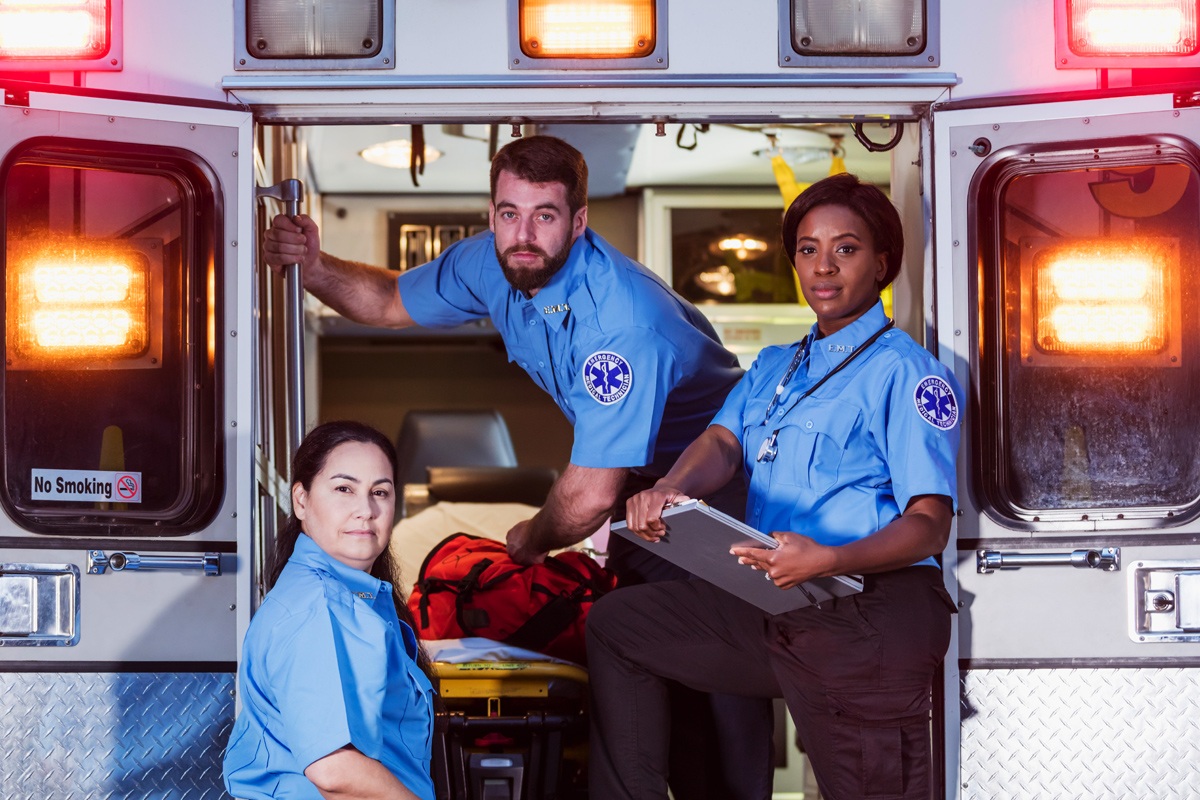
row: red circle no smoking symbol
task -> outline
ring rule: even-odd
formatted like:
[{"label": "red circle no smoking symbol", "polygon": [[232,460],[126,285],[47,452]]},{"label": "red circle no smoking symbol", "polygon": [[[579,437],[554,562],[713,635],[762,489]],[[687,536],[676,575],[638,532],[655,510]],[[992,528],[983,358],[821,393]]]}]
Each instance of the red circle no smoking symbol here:
[{"label": "red circle no smoking symbol", "polygon": [[121,475],[116,480],[116,490],[119,496],[124,499],[130,499],[136,496],[138,492],[138,481],[136,477],[131,475]]}]

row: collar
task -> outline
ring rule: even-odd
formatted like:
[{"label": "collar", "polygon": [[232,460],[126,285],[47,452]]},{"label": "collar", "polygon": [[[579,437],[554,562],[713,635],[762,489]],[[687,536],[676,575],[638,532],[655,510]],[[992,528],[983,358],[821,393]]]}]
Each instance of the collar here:
[{"label": "collar", "polygon": [[[866,313],[844,328],[828,336],[818,339],[813,342],[808,361],[808,375],[819,376],[829,371],[847,358],[870,337],[887,323],[888,319],[884,311],[882,301],[878,301]],[[818,326],[814,323],[809,334],[814,337],[818,335]]]},{"label": "collar", "polygon": [[584,233],[579,236],[574,243],[563,266],[551,279],[529,302],[548,325],[561,328],[565,326],[571,310],[570,297],[583,279],[594,248],[591,229],[585,229]]},{"label": "collar", "polygon": [[318,546],[310,536],[302,532],[297,538],[294,550],[288,562],[295,562],[319,571],[331,574],[346,586],[350,592],[370,603],[380,596],[388,597],[392,590],[391,585],[363,571],[345,564],[330,556]]}]

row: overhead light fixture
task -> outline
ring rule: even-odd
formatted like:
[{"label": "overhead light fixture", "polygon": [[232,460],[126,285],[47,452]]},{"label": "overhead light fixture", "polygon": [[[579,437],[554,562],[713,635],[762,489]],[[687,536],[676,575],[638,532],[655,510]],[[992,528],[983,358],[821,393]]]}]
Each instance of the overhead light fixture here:
[{"label": "overhead light fixture", "polygon": [[727,265],[721,265],[715,269],[701,272],[696,275],[694,280],[697,285],[709,293],[723,297],[730,297],[736,295],[736,276]]},{"label": "overhead light fixture", "polygon": [[[399,169],[408,169],[411,163],[412,155],[412,143],[406,139],[396,139],[369,146],[359,153],[364,160],[374,165]],[[427,145],[424,151],[426,165],[442,157],[443,153]]]},{"label": "overhead light fixture", "polygon": [[742,234],[721,238],[715,243],[714,248],[720,254],[731,254],[739,261],[754,260],[766,254],[769,248],[768,243],[761,239]]}]

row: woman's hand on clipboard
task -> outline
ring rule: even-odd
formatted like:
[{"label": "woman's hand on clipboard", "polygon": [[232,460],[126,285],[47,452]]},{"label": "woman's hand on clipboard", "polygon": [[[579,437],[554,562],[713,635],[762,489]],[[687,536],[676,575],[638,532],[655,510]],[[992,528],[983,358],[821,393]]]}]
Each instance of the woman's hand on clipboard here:
[{"label": "woman's hand on clipboard", "polygon": [[777,531],[770,534],[780,544],[774,548],[743,546],[731,548],[730,553],[737,557],[740,563],[761,571],[779,588],[789,589],[805,581],[835,574],[832,548],[819,544],[811,538],[798,533]]},{"label": "woman's hand on clipboard", "polygon": [[666,532],[666,527],[662,519],[662,512],[665,507],[692,499],[675,488],[661,485],[657,485],[632,497],[627,501],[626,520],[627,528],[641,538],[650,542],[658,542]]}]

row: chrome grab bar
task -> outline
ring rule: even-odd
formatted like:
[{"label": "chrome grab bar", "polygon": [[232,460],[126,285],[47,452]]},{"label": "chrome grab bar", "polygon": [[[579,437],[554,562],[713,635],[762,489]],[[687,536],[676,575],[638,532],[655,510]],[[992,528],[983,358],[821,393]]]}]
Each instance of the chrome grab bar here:
[{"label": "chrome grab bar", "polygon": [[108,555],[102,550],[93,550],[88,552],[88,574],[103,574],[110,568],[115,572],[125,571],[178,570],[200,570],[207,576],[221,576],[220,553],[206,553],[194,555],[143,555],[127,552],[118,552]]},{"label": "chrome grab bar", "polygon": [[977,569],[980,574],[988,574],[998,570],[1006,570],[1037,566],[1069,566],[1082,569],[1097,569],[1111,572],[1120,569],[1120,547],[1107,547],[1099,549],[1078,549],[1070,552],[1024,553],[981,550],[977,552]]},{"label": "chrome grab bar", "polygon": [[[286,265],[285,273],[285,298],[288,422],[290,454],[294,455],[305,433],[304,323],[304,291],[300,263]],[[286,215],[293,217],[299,213],[303,190],[302,183],[296,179],[287,179],[273,186],[256,188],[256,197],[268,197],[281,201]]]}]

